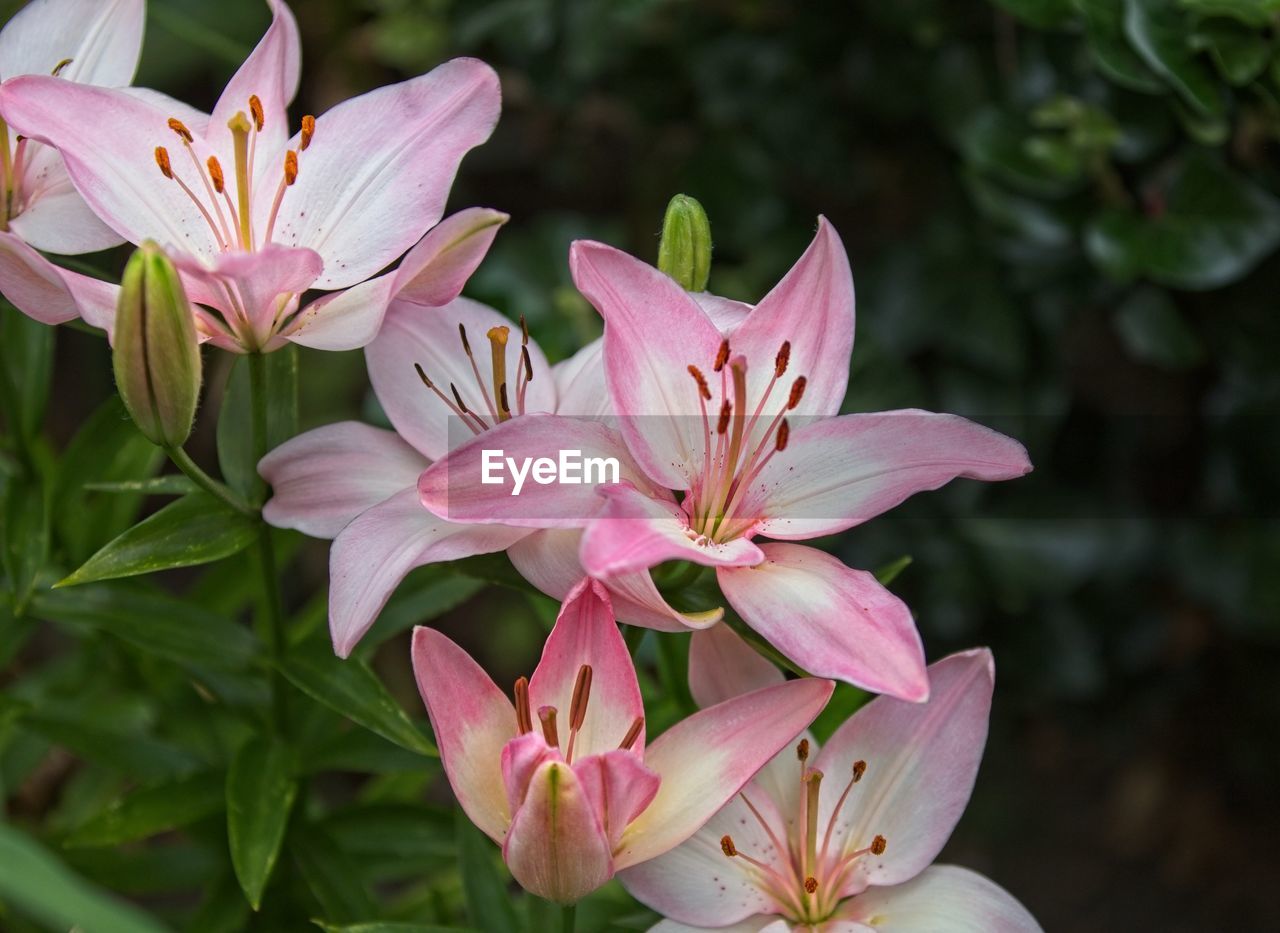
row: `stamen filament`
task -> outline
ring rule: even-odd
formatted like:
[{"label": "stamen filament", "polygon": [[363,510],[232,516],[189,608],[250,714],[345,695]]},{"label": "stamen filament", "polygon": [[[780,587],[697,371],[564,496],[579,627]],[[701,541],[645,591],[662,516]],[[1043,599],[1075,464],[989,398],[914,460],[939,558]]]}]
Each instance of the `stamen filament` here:
[{"label": "stamen filament", "polygon": [[465,326],[460,322],[458,326],[460,337],[464,351],[469,361],[477,384],[484,400],[490,416],[494,419],[495,424],[500,420],[492,398],[490,396],[485,381],[481,375],[466,333]]},{"label": "stamen filament", "polygon": [[192,163],[205,188],[206,193],[213,207],[222,235],[217,237],[220,248],[225,249],[232,239],[231,231],[218,203],[217,193],[224,191],[225,185],[220,165],[215,156],[210,156],[207,173],[195,152],[191,142],[191,135],[179,121],[171,119],[170,126],[175,128]]},{"label": "stamen filament", "polygon": [[848,797],[854,785],[860,781],[866,769],[866,762],[858,759],[853,766],[851,776],[836,804],[829,819],[825,832],[821,853],[822,861],[826,860],[830,844],[839,816]]},{"label": "stamen filament", "polygon": [[460,408],[439,389],[428,377],[420,364],[415,362],[414,367],[419,377],[426,387],[434,393],[455,415],[461,419],[474,434],[479,434],[483,429],[478,429],[469,416],[470,412]]},{"label": "stamen filament", "polygon": [[283,176],[275,194],[269,216],[264,239],[264,245],[270,243],[279,211],[287,188],[295,183],[298,173],[297,153],[292,150],[287,150],[285,156]]}]

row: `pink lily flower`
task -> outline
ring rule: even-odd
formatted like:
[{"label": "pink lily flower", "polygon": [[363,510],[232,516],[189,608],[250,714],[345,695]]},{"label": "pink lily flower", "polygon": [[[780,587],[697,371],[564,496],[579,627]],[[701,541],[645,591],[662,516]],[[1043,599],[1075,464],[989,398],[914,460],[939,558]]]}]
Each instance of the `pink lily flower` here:
[{"label": "pink lily flower", "polygon": [[182,269],[204,338],[231,352],[264,352],[290,342],[330,349],[359,347],[373,338],[388,304],[374,300],[340,305],[299,309],[301,294],[310,289],[341,290],[365,281],[397,259],[439,221],[453,179],[463,154],[489,137],[498,117],[500,94],[497,77],[487,64],[459,58],[419,77],[370,92],[337,105],[318,118],[304,116],[299,130],[290,137],[286,109],[298,86],[300,51],[297,23],[283,0],[269,0],[274,20],[261,41],[224,89],[210,116],[163,98],[33,76],[7,81],[0,93],[0,109],[19,131],[60,150],[71,179],[92,210],[126,240],[161,242]]},{"label": "pink lily flower", "polygon": [[564,604],[532,678],[515,682],[514,704],[464,651],[445,636],[426,627],[414,630],[413,665],[451,787],[469,818],[499,845],[515,879],[533,894],[562,903],[574,903],[615,875],[663,854],[688,839],[823,708],[834,686],[830,681],[804,679],[773,685],[704,709],[667,730],[646,747],[644,711],[635,670],[615,621],[606,591],[598,582],[583,580]]},{"label": "pink lily flower", "polygon": [[[847,933],[882,930],[940,933],[979,930],[995,933],[1035,933],[1041,927],[1015,898],[985,877],[960,867],[931,865],[949,837],[971,794],[986,738],[995,672],[990,651],[980,649],[954,654],[928,667],[933,693],[925,704],[913,704],[887,697],[877,697],[841,725],[821,749],[810,733],[774,758],[741,793],[684,844],[618,876],[630,893],[668,918],[651,929],[651,933],[692,933],[703,930]],[[783,676],[724,626],[694,634],[690,654],[690,683],[700,704],[720,703],[742,692],[780,683]]]},{"label": "pink lily flower", "polygon": [[[0,289],[19,310],[44,323],[57,324],[78,316],[82,307],[88,319],[99,322],[115,303],[115,287],[50,263],[38,250],[64,254],[95,252],[121,243],[121,237],[97,217],[73,187],[57,150],[10,131],[7,111],[0,107]],[[0,31],[0,79],[9,80],[28,74],[54,76],[60,81],[113,87],[128,85],[134,77],[141,49],[145,15],[145,0],[38,0],[22,8]]]},{"label": "pink lily flower", "polygon": [[[417,566],[515,548],[528,540],[539,565],[566,569],[572,580],[544,573],[529,578],[560,598],[584,575],[577,565],[578,533],[540,532],[527,527],[453,522],[438,518],[420,505],[417,489],[418,476],[454,444],[449,427],[494,437],[514,422],[538,422],[557,410],[574,415],[572,440],[582,448],[622,446],[599,420],[608,410],[598,341],[553,368],[533,338],[493,309],[462,297],[429,311],[419,301],[432,305],[457,292],[482,258],[505,215],[476,211],[458,215],[465,229],[480,231],[439,256],[435,281],[447,287],[423,294],[411,274],[389,291],[389,307],[379,336],[364,349],[373,389],[395,430],[390,431],[351,421],[328,425],[297,436],[268,454],[258,466],[274,493],[262,512],[269,523],[335,541],[330,553],[330,629],[336,654],[348,656],[407,573]],[[610,595],[627,619],[646,619],[655,627],[682,630],[697,619],[679,614],[662,599],[647,572],[615,577]],[[365,290],[387,290],[387,276],[352,289],[333,300],[336,305]],[[643,474],[627,457],[630,479],[644,484]],[[487,351],[475,352],[471,341],[489,343]],[[447,220],[426,237],[428,241],[451,223]],[[703,624],[715,622],[720,614],[712,613]]]},{"label": "pink lily flower", "polygon": [[[889,509],[916,492],[938,488],[956,477],[996,480],[1018,477],[1031,469],[1026,453],[1018,442],[959,417],[916,410],[838,415],[846,389],[854,326],[854,286],[844,250],[833,227],[821,218],[815,240],[785,278],[754,308],[708,296],[692,296],[654,268],[602,243],[576,242],[570,256],[575,283],[605,318],[604,371],[628,454],[642,467],[657,495],[628,483],[598,487],[607,500],[604,509],[582,507],[580,487],[552,485],[523,490],[518,507],[506,486],[480,484],[484,442],[464,444],[423,473],[419,486],[423,503],[437,515],[460,521],[584,528],[579,557],[587,573],[601,580],[678,560],[714,567],[723,595],[745,622],[806,671],[914,701],[929,696],[922,646],[908,608],[865,571],[854,570],[822,551],[791,542],[845,531]],[[567,428],[518,424],[507,430],[501,446],[515,458],[554,457]]]}]

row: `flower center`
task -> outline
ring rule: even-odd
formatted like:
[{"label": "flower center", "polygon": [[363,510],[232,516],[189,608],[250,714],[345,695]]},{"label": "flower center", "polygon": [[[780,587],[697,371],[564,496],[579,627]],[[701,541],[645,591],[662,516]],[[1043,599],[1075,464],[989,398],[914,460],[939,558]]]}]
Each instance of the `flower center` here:
[{"label": "flower center", "polygon": [[[237,249],[251,251],[270,243],[276,221],[286,190],[296,182],[299,169],[299,153],[309,147],[315,131],[315,118],[309,115],[302,118],[298,150],[287,150],[284,156],[281,174],[263,236],[257,237],[254,225],[252,205],[254,166],[258,137],[265,123],[265,114],[258,95],[250,95],[247,113],[239,110],[227,123],[231,132],[235,196],[228,190],[226,173],[218,157],[211,154],[202,162],[195,150],[193,135],[185,124],[175,117],[168,118],[168,126],[177,136],[191,163],[191,169],[181,171],[175,167],[165,146],[156,146],[154,156],[160,172],[179,186],[195,206],[208,226],[221,250]],[[194,178],[201,194],[184,178],[184,174]]]},{"label": "flower center", "polygon": [[695,481],[685,504],[692,530],[713,542],[724,542],[742,535],[754,521],[754,516],[741,514],[745,493],[772,457],[787,447],[789,428],[785,415],[800,403],[808,379],[802,375],[793,380],[787,397],[761,431],[757,431],[774,390],[790,365],[790,341],[783,342],[775,357],[772,376],[753,412],[747,416],[747,361],[743,355],[732,356],[728,339],[721,342],[712,370],[720,376],[718,415],[713,428],[708,406],[715,398],[707,379],[696,365],[688,365],[688,371],[695,383],[701,411],[704,455],[701,475]]},{"label": "flower center", "polygon": [[739,850],[729,834],[721,838],[721,849],[727,857],[739,860],[755,885],[781,906],[788,921],[794,924],[815,924],[830,919],[841,901],[841,892],[852,878],[857,863],[865,855],[882,855],[888,846],[885,838],[877,834],[866,847],[854,849],[847,844],[833,852],[832,845],[840,815],[854,786],[861,780],[867,769],[866,761],[858,760],[853,764],[850,777],[835,805],[819,841],[819,803],[823,772],[808,767],[809,743],[805,738],[796,748],[800,766],[801,791],[795,838],[783,841],[743,791],[740,797],[768,836],[780,860],[786,858],[785,865],[772,865]]},{"label": "flower center", "polygon": [[[564,752],[565,762],[571,764],[573,760],[575,743],[585,721],[592,683],[592,666],[583,664],[579,669],[570,703],[568,740]],[[529,680],[522,676],[515,683],[513,692],[518,736],[534,731],[528,688]],[[557,721],[558,712],[555,706],[540,706],[537,711],[539,722],[544,739],[549,746],[560,748],[560,739]],[[636,717],[617,748],[628,751],[636,742],[644,723],[643,717]]]},{"label": "flower center", "polygon": [[[431,390],[474,434],[478,434],[516,415],[525,413],[526,392],[534,374],[531,358],[528,350],[529,336],[525,317],[520,315],[521,340],[514,395],[515,407],[511,406],[512,394],[508,390],[507,362],[506,357],[511,328],[498,325],[489,329],[486,335],[490,343],[492,377],[488,385],[482,376],[470,344],[465,325],[458,324],[460,344],[469,364],[475,382],[460,389],[455,383],[449,382],[450,399],[428,375],[420,364],[414,363],[415,370],[427,389]],[[484,404],[476,404],[476,397]]]}]

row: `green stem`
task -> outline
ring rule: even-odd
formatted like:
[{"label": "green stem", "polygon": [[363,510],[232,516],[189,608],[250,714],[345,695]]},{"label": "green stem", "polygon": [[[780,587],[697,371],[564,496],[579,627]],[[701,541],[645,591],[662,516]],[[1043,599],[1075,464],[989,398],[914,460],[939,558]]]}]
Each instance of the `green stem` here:
[{"label": "green stem", "polygon": [[574,933],[576,922],[576,904],[562,905],[561,924],[562,933]]},{"label": "green stem", "polygon": [[[258,547],[260,554],[258,563],[261,573],[265,628],[264,636],[270,650],[272,677],[272,704],[274,724],[278,734],[284,735],[287,731],[286,686],[282,671],[286,644],[284,612],[279,588],[276,561],[269,526],[259,517]],[[267,439],[267,404],[265,360],[262,354],[252,352],[249,356],[252,451],[256,477],[256,465],[266,453]],[[255,500],[261,500],[263,489],[262,480],[256,478]]]},{"label": "green stem", "polygon": [[210,476],[193,461],[183,448],[179,447],[164,448],[172,462],[200,488],[240,513],[251,516],[257,516],[257,511],[224,484]]},{"label": "green stem", "polygon": [[17,391],[10,377],[10,370],[4,354],[0,352],[0,402],[10,431],[14,437],[15,451],[20,462],[29,475],[35,475],[35,463],[29,439],[27,435]]},{"label": "green stem", "polygon": [[250,380],[251,412],[251,436],[255,490],[255,500],[261,500],[265,491],[263,483],[257,473],[257,464],[267,452],[267,408],[266,365],[265,356],[260,353],[250,353],[248,357]]}]

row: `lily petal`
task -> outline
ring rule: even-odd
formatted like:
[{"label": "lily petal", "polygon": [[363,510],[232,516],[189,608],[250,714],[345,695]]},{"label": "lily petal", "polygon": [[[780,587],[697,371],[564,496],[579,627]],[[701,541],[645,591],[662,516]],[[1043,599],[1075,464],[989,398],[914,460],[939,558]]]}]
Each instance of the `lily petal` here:
[{"label": "lily petal", "polygon": [[328,293],[311,302],[281,331],[281,335],[291,342],[316,349],[339,351],[357,349],[367,346],[377,335],[394,296],[396,274],[388,273],[344,290]]},{"label": "lily petal", "polygon": [[792,927],[784,921],[768,916],[750,917],[740,922],[720,927],[697,927],[685,925],[672,920],[663,920],[649,928],[648,933],[791,933]]},{"label": "lily petal", "polygon": [[[888,841],[884,855],[859,860],[846,894],[853,894],[870,885],[894,885],[913,878],[932,862],[951,834],[971,794],[986,739],[994,678],[992,657],[988,650],[974,650],[950,656],[929,666],[931,697],[925,704],[906,703],[889,697],[877,697],[837,729],[816,758],[814,766],[828,776],[849,775],[855,761],[866,761],[866,773],[845,806],[832,838],[833,852],[867,847],[878,833]],[[818,825],[827,825],[836,797],[823,795]]]},{"label": "lily petal", "polygon": [[0,291],[19,310],[36,320],[46,324],[57,324],[81,317],[88,323],[112,333],[119,287],[55,265],[13,233],[0,232]]},{"label": "lily petal", "polygon": [[263,518],[276,527],[296,529],[314,537],[333,538],[355,517],[403,490],[413,488],[427,461],[393,432],[352,421],[330,424],[301,434],[268,453],[259,463],[259,472],[272,487],[273,496],[263,507]]},{"label": "lily petal", "polygon": [[959,477],[991,481],[1012,479],[1030,472],[1031,465],[1024,447],[1013,439],[959,416],[915,410],[905,410],[868,414],[853,414],[811,423],[793,430],[787,450],[771,459],[753,485],[753,492],[744,498],[743,512],[768,516],[758,533],[785,540],[806,538],[843,531],[887,511],[917,492],[936,489]]},{"label": "lily petal", "polygon": [[413,567],[503,550],[525,533],[523,529],[452,524],[436,518],[419,506],[416,489],[410,487],[358,516],[335,538],[330,554],[330,629],[335,651],[341,657],[347,656],[374,621],[395,588]]},{"label": "lily petal", "polygon": [[614,748],[600,754],[592,755],[574,762],[573,769],[594,809],[611,847],[616,845],[627,825],[652,802],[659,789],[661,780],[658,774],[644,766],[637,751]]},{"label": "lily petal", "polygon": [[613,415],[613,407],[605,381],[603,354],[603,338],[598,338],[580,349],[571,357],[553,366],[553,376],[558,394],[557,413],[575,417],[606,419]]},{"label": "lily petal", "polygon": [[122,238],[95,214],[75,189],[60,155],[53,148],[29,141],[23,167],[21,183],[23,192],[29,192],[20,214],[9,220],[9,229],[35,248],[64,255],[74,255],[106,249],[122,243]]},{"label": "lily petal", "polygon": [[[368,369],[376,395],[398,433],[431,460],[440,460],[463,434],[471,436],[460,420],[436,394],[424,386],[415,370],[415,362],[442,392],[451,398],[450,385],[455,385],[469,406],[489,423],[493,421],[459,337],[459,327],[466,328],[480,374],[491,400],[494,392],[492,359],[484,337],[491,328],[504,327],[515,334],[519,332],[513,323],[492,308],[461,297],[436,310],[394,301],[375,340],[364,349]],[[531,340],[527,348],[536,374],[526,393],[526,411],[549,412],[555,409],[555,386],[544,376],[550,368],[540,348]],[[520,363],[519,347],[509,342],[506,369],[513,377]]]},{"label": "lily petal", "polygon": [[737,327],[742,324],[753,309],[753,306],[747,303],[718,296],[708,292],[689,293],[725,338],[731,337]]},{"label": "lily petal", "polygon": [[[586,715],[574,746],[576,756],[583,757],[616,749],[636,719],[643,718],[644,710],[634,665],[617,625],[607,592],[599,582],[583,579],[569,595],[544,646],[541,659],[530,681],[529,694],[532,709],[550,706],[558,710],[562,747],[566,747],[571,703],[580,670],[585,664],[593,670]],[[643,731],[633,747],[638,751],[644,750]]]},{"label": "lily petal", "polygon": [[663,780],[657,797],[626,830],[615,858],[618,870],[635,865],[668,851],[690,837],[727,803],[771,757],[796,737],[824,707],[835,685],[831,681],[806,678],[759,690],[700,711],[672,727],[651,743],[645,754],[645,764],[660,774]]},{"label": "lily petal", "polygon": [[900,885],[873,888],[844,904],[837,916],[872,925],[879,933],[915,933],[924,929],[941,933],[1040,933],[1041,927],[1027,909],[1005,890],[980,874],[957,866],[937,865],[927,868],[915,878]]},{"label": "lily petal", "polygon": [[529,892],[559,903],[574,903],[609,880],[614,874],[608,841],[596,817],[592,804],[572,768],[561,761],[546,761],[538,768],[530,782],[524,802],[514,815],[503,849],[503,855],[515,879]]},{"label": "lily petal", "polygon": [[689,489],[701,468],[704,453],[698,387],[686,369],[693,364],[709,375],[722,339],[719,331],[695,301],[668,276],[619,250],[592,241],[577,241],[571,246],[570,265],[576,287],[597,309],[605,321],[604,353],[606,377],[615,409],[622,418],[622,430],[632,451],[651,477],[672,489]]},{"label": "lily petal", "polygon": [[765,559],[763,552],[749,538],[741,537],[722,543],[712,541],[692,531],[682,510],[675,503],[649,496],[629,485],[601,487],[599,491],[606,501],[603,508],[585,530],[581,552],[584,567],[593,575],[600,576],[645,570],[668,560],[685,560],[706,566],[723,567],[751,567]]},{"label": "lily petal", "polygon": [[122,86],[132,82],[140,56],[145,18],[145,0],[36,0],[19,10],[0,31],[0,76],[7,77],[26,74],[50,75],[60,63],[59,77],[65,81],[106,86]]},{"label": "lily petal", "polygon": [[458,297],[466,283],[487,253],[498,231],[510,219],[508,214],[486,208],[469,208],[447,217],[434,227],[407,253],[395,272],[397,295],[399,300],[426,307],[442,307]]},{"label": "lily petal", "polygon": [[688,664],[688,679],[693,700],[701,707],[705,708],[746,693],[784,682],[785,677],[781,671],[749,646],[745,640],[726,625],[716,625],[694,633],[690,642]]},{"label": "lily petal", "polygon": [[885,693],[917,702],[928,698],[929,690],[920,638],[908,607],[875,580],[873,574],[849,568],[833,556],[801,544],[769,543],[760,546],[766,561],[751,568],[721,568],[717,574],[723,594],[744,621],[789,658],[811,674],[839,679],[877,693]]},{"label": "lily petal", "polygon": [[472,822],[498,843],[503,840],[510,822],[510,812],[501,769],[502,748],[516,735],[516,717],[512,703],[463,649],[435,630],[418,626],[413,633],[412,653],[413,667],[420,694],[427,709],[442,762],[458,801]]},{"label": "lily petal", "polygon": [[403,253],[439,221],[451,185],[463,155],[491,135],[501,106],[497,74],[482,61],[462,58],[441,64],[429,73],[340,103],[317,119],[313,141],[302,156],[297,181],[283,201],[274,232],[279,243],[315,249],[325,260],[326,270],[316,287],[334,289],[350,286],[378,272]]}]

